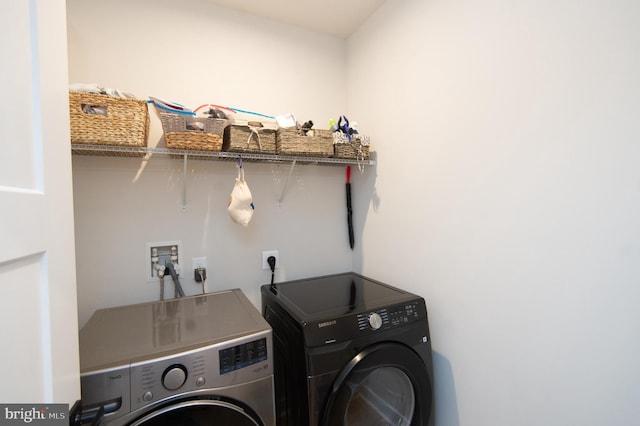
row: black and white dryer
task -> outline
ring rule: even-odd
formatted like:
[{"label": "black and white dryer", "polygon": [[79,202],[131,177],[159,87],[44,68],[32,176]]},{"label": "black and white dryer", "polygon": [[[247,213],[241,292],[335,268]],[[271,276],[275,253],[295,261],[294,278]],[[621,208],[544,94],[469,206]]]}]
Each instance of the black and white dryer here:
[{"label": "black and white dryer", "polygon": [[241,291],[237,289],[202,295],[98,310],[80,331],[81,396],[82,411],[75,424],[158,426],[202,426],[211,424],[229,426],[275,426],[274,387],[272,356],[272,332],[269,325]]},{"label": "black and white dryer", "polygon": [[426,306],[424,298],[354,273],[346,273],[261,286],[263,315],[273,328],[277,424],[281,426],[349,426],[358,425],[433,426],[433,375],[431,345]]}]

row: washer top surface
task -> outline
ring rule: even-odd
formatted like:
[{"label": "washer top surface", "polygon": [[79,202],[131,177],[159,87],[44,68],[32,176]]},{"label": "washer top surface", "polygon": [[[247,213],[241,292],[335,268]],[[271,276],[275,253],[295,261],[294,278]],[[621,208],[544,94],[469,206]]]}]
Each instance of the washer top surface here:
[{"label": "washer top surface", "polygon": [[[367,312],[388,305],[402,302],[419,298],[413,294],[365,277],[355,273],[338,274],[298,280],[275,284],[273,290],[277,293],[276,297],[290,312],[298,321],[305,322],[354,313]],[[272,287],[268,285],[264,287]]]},{"label": "washer top surface", "polygon": [[241,337],[270,330],[270,326],[262,317],[259,312],[239,289],[161,301],[97,310],[80,332],[80,356],[81,372],[103,369],[168,356]]}]

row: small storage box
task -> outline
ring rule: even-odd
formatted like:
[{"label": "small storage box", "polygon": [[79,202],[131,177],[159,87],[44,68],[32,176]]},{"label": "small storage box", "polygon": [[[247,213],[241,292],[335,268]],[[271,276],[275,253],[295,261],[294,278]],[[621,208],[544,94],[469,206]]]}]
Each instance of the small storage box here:
[{"label": "small storage box", "polygon": [[242,125],[232,124],[226,128],[224,134],[223,151],[235,152],[275,154],[276,150],[276,130],[265,128],[263,124],[259,122],[250,122],[246,125]]},{"label": "small storage box", "polygon": [[69,96],[70,120],[70,135],[72,144],[114,145],[128,147],[146,147],[149,127],[149,114],[147,104],[145,100],[117,97],[93,93],[70,91]]},{"label": "small storage box", "polygon": [[348,159],[369,160],[370,156],[369,149],[370,142],[368,136],[358,134],[352,135],[350,140],[345,133],[337,131],[333,133],[333,137],[334,157],[339,158]]},{"label": "small storage box", "polygon": [[333,142],[331,130],[313,129],[308,130],[306,136],[303,131],[294,127],[289,128],[278,128],[276,135],[276,153],[280,155],[305,156],[316,157],[329,157],[333,156]]},{"label": "small storage box", "polygon": [[161,109],[157,109],[162,125],[167,148],[172,149],[209,151],[222,151],[223,135],[227,120],[218,118],[200,117],[184,114],[167,112]]}]

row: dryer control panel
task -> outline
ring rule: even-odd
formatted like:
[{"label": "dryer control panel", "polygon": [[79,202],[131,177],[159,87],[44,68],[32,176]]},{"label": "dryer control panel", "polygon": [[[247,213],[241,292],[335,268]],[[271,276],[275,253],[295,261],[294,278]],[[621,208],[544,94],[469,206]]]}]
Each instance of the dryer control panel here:
[{"label": "dryer control panel", "polygon": [[416,299],[394,305],[390,305],[365,311],[332,317],[326,317],[321,320],[304,324],[304,336],[305,342],[308,347],[322,346],[353,339],[371,333],[378,333],[404,326],[409,323],[425,319],[427,315],[424,299]]},{"label": "dryer control panel", "polygon": [[417,319],[420,318],[420,312],[418,304],[416,302],[393,307],[380,309],[366,314],[358,314],[357,319],[358,327],[360,331],[367,330],[378,330],[382,328],[392,327],[405,324]]}]

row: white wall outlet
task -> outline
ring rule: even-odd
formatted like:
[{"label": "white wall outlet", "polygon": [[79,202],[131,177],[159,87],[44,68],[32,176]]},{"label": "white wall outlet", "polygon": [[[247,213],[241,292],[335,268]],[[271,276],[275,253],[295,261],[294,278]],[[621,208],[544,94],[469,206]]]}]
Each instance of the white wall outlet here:
[{"label": "white wall outlet", "polygon": [[194,270],[200,268],[207,268],[207,258],[205,257],[199,257],[195,258],[192,258],[192,270]]},{"label": "white wall outlet", "polygon": [[[183,253],[181,241],[163,241],[165,242],[146,243],[145,248],[145,266],[147,281],[159,281],[156,265],[160,265],[163,266],[175,259],[179,266],[176,272],[180,275],[181,271],[184,267],[182,264],[182,255]],[[169,272],[165,270],[165,276],[169,276]]]},{"label": "white wall outlet", "polygon": [[280,267],[280,263],[279,252],[276,250],[273,250],[269,251],[263,251],[262,254],[262,269],[265,270],[269,270],[271,269],[269,264],[267,260],[270,256],[274,256],[276,259],[275,269],[276,268]]}]

